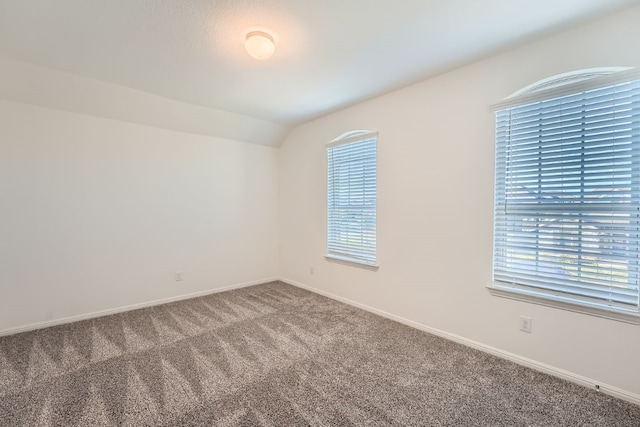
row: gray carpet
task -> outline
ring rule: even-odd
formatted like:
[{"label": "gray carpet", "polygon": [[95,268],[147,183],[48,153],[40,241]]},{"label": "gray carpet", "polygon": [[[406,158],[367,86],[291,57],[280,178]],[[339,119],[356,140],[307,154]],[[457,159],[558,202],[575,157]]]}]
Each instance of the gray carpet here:
[{"label": "gray carpet", "polygon": [[537,372],[303,290],[276,282],[136,311],[0,338],[0,425],[5,426],[213,426],[305,426],[391,425],[396,426],[578,426],[640,426],[640,407]]}]

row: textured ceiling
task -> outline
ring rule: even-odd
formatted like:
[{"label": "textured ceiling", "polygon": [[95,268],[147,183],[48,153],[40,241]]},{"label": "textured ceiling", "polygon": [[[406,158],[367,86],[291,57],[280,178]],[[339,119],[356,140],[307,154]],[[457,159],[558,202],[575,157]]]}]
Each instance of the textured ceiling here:
[{"label": "textured ceiling", "polygon": [[[55,69],[128,87],[180,101],[286,125],[296,124],[420,80],[525,40],[637,3],[639,0],[54,0],[0,0],[0,55]],[[265,30],[273,34],[277,47],[276,54],[269,61],[256,61],[243,50],[244,35],[251,30]]]}]

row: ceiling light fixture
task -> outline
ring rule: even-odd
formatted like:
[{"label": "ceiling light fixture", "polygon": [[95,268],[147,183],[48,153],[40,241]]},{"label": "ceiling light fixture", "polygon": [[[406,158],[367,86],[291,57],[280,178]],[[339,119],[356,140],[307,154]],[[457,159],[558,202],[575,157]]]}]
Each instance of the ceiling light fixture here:
[{"label": "ceiling light fixture", "polygon": [[267,59],[272,56],[275,51],[275,45],[272,36],[264,32],[258,31],[254,31],[246,34],[245,48],[252,57],[262,60]]}]

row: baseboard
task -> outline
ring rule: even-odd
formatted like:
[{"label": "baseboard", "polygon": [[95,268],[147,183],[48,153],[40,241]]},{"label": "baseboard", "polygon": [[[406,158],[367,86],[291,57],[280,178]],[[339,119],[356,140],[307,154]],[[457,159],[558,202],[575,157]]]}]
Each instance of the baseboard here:
[{"label": "baseboard", "polygon": [[164,304],[193,298],[227,291],[279,280],[279,278],[274,277],[232,285],[220,288],[213,289],[161,299],[104,310],[78,315],[47,321],[30,324],[28,325],[0,330],[0,337],[44,328],[54,326],[115,314]]},{"label": "baseboard", "polygon": [[640,395],[626,391],[622,389],[546,364],[475,341],[410,320],[396,315],[313,287],[285,278],[278,279],[283,282],[324,296],[364,310],[432,334],[496,356],[530,368],[598,391],[640,406]]}]

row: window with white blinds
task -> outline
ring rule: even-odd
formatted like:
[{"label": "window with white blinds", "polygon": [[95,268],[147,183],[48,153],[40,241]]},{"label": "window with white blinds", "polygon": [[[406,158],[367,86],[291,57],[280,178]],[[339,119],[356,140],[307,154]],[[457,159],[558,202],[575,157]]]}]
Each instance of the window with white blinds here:
[{"label": "window with white blinds", "polygon": [[372,266],[377,265],[376,248],[377,171],[377,133],[357,131],[345,135],[327,145],[327,257]]},{"label": "window with white blinds", "polygon": [[640,74],[633,71],[623,71],[545,90],[509,100],[496,107],[496,161],[494,223],[493,287],[535,297],[595,308],[636,315],[639,309],[640,213]]}]

